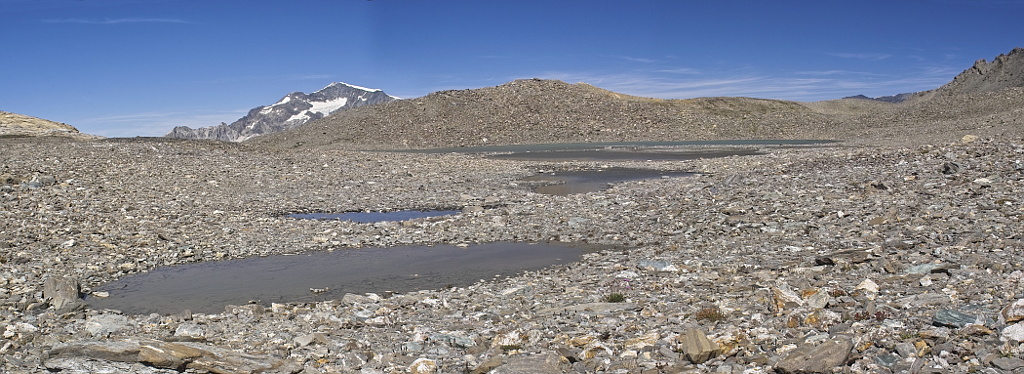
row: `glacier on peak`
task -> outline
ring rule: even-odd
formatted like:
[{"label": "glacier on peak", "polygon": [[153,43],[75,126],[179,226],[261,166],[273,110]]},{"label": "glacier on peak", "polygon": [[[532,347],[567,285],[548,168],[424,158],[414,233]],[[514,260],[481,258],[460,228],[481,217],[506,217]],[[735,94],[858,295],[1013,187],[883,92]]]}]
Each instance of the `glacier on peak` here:
[{"label": "glacier on peak", "polygon": [[164,137],[191,139],[213,139],[225,141],[240,142],[260,135],[288,130],[325,117],[333,113],[355,107],[390,102],[398,99],[378,89],[371,89],[342,82],[334,82],[319,90],[309,94],[298,92],[289,93],[273,104],[253,108],[246,115],[232,123],[194,129],[184,126],[177,126]]}]

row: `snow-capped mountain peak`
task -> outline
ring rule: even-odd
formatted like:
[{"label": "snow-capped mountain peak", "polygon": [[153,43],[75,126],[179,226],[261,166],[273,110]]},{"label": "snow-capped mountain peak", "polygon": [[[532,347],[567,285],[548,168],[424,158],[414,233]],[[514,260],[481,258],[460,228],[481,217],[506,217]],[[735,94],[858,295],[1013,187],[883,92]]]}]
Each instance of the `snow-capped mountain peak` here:
[{"label": "snow-capped mountain peak", "polygon": [[194,129],[184,126],[176,127],[165,136],[176,138],[199,139],[214,139],[226,141],[241,141],[264,134],[282,131],[303,125],[311,121],[325,117],[335,112],[355,107],[393,101],[399,99],[386,94],[380,89],[372,89],[340,82],[334,82],[320,90],[309,94],[294,92],[288,94],[273,104],[254,108],[245,116],[230,124]]}]

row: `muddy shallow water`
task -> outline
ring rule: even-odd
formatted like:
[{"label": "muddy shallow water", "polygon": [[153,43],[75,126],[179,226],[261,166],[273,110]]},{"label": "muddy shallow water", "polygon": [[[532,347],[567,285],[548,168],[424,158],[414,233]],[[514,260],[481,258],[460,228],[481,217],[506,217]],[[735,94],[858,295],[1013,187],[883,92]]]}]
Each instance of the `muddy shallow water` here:
[{"label": "muddy shallow water", "polygon": [[751,155],[760,154],[756,149],[717,149],[695,150],[676,150],[672,148],[607,148],[605,149],[559,150],[549,151],[525,151],[491,155],[490,158],[530,161],[546,161],[551,162],[568,161],[676,161],[744,155]]},{"label": "muddy shallow water", "polygon": [[648,179],[689,176],[695,173],[680,171],[669,171],[634,168],[601,168],[603,169],[587,170],[561,171],[544,173],[522,179],[527,182],[540,182],[545,184],[534,187],[533,192],[556,195],[565,195],[600,191],[608,188],[610,184],[619,182]]},{"label": "muddy shallow water", "polygon": [[466,147],[402,150],[386,151],[390,152],[427,153],[513,153],[567,151],[619,149],[644,150],[667,150],[684,151],[719,150],[723,148],[738,147],[801,147],[805,146],[816,147],[827,146],[835,143],[835,141],[825,140],[718,140],[714,141],[657,141],[623,142],[569,143],[553,143]]},{"label": "muddy shallow water", "polygon": [[110,293],[108,298],[90,297],[86,301],[93,309],[115,309],[131,314],[174,314],[187,309],[194,312],[211,313],[223,311],[226,305],[240,305],[252,302],[268,305],[272,303],[307,302],[339,299],[346,293],[368,293],[401,292],[469,285],[483,279],[492,279],[496,276],[511,276],[526,270],[535,270],[579,260],[587,248],[580,246],[500,242],[462,247],[447,245],[362,249],[221,261],[159,268],[147,273],[129,276],[102,286],[94,290]]}]

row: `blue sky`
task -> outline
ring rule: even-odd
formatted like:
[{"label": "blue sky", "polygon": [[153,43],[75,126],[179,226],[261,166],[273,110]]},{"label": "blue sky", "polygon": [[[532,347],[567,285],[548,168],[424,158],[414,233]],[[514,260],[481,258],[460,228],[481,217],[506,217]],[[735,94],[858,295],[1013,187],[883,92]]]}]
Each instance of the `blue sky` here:
[{"label": "blue sky", "polygon": [[659,98],[734,96],[813,101],[856,95],[880,96],[931,89],[946,83],[978,59],[990,59],[1024,45],[1024,0],[696,1],[546,1],[251,0],[0,0],[0,109],[67,123],[86,133],[108,136],[161,136],[177,125],[200,127],[235,121],[253,107],[272,104],[291,91],[312,92],[337,81],[378,89],[406,99],[441,90],[494,86],[519,78],[537,77],[587,83],[620,93]]}]

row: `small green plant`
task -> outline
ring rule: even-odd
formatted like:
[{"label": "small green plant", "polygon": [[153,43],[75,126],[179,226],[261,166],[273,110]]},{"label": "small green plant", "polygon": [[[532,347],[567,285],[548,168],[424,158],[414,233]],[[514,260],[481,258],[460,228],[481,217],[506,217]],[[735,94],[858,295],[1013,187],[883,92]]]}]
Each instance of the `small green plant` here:
[{"label": "small green plant", "polygon": [[616,303],[624,302],[626,298],[623,294],[619,293],[611,293],[606,296],[605,298],[605,302]]},{"label": "small green plant", "polygon": [[726,315],[717,307],[709,307],[698,310],[694,315],[697,320],[705,320],[713,322],[721,321],[726,319]]}]

